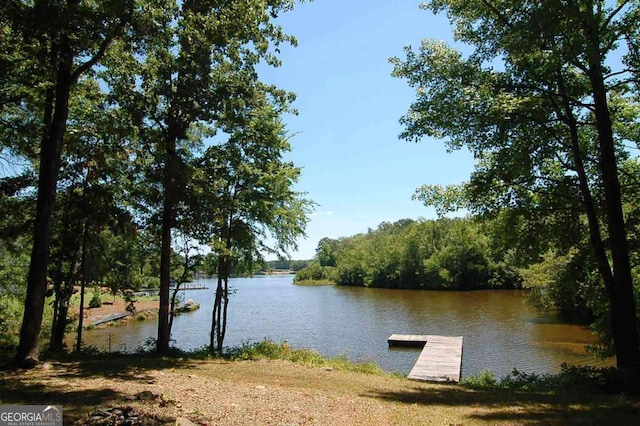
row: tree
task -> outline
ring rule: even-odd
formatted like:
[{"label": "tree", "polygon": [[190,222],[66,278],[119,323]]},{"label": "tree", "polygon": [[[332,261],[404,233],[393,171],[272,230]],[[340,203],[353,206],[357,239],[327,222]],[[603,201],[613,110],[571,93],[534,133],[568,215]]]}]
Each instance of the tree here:
[{"label": "tree", "polygon": [[[86,263],[87,257],[98,245],[125,253],[133,242],[132,238],[124,238],[124,234],[132,234],[131,217],[124,209],[126,193],[124,178],[130,173],[129,152],[134,148],[130,142],[130,131],[127,124],[121,122],[120,111],[110,106],[105,95],[94,78],[87,76],[80,79],[75,88],[74,96],[70,101],[70,116],[65,149],[61,156],[61,169],[57,187],[59,207],[54,215],[51,249],[51,263],[49,273],[55,290],[54,311],[50,350],[59,352],[63,347],[63,341],[67,326],[69,302],[76,283],[91,281],[97,278],[96,273],[91,277],[87,276],[90,272]],[[101,278],[116,290],[126,287],[131,288],[131,266],[123,263],[122,255],[111,255],[113,260],[108,268],[109,273],[103,270]],[[111,244],[100,239],[105,229],[109,229],[108,236],[120,241]]]},{"label": "tree", "polygon": [[322,238],[318,243],[316,250],[316,256],[319,262],[320,266],[336,267],[336,252],[339,241],[328,238]]},{"label": "tree", "polygon": [[1,56],[11,76],[15,76],[18,83],[3,87],[3,97],[10,99],[12,105],[22,108],[25,102],[34,102],[28,106],[32,115],[41,117],[37,125],[40,129],[37,202],[32,252],[27,284],[26,299],[19,346],[15,358],[16,363],[26,366],[34,366],[38,359],[39,340],[46,287],[52,220],[56,196],[56,187],[69,111],[69,101],[73,88],[80,77],[94,67],[104,55],[113,40],[121,35],[130,17],[133,6],[129,0],[115,0],[93,3],[88,3],[74,0],[65,2],[27,1],[11,1],[0,11],[0,21],[4,35],[2,50],[12,52]]},{"label": "tree", "polygon": [[296,42],[270,21],[280,13],[293,7],[294,2],[289,0],[262,2],[254,0],[236,1],[194,1],[172,2],[161,7],[153,16],[152,25],[157,25],[158,31],[137,52],[132,49],[137,46],[121,44],[121,53],[114,63],[126,77],[119,77],[109,82],[118,94],[118,101],[128,109],[153,158],[147,162],[149,174],[155,178],[146,204],[160,216],[161,253],[160,260],[160,293],[157,350],[160,354],[166,352],[169,346],[169,292],[172,231],[180,220],[184,220],[184,207],[189,201],[185,195],[195,170],[193,165],[205,137],[212,137],[223,112],[222,103],[233,100],[240,105],[258,77],[254,67],[262,60],[273,66],[279,62],[270,50],[281,43]]},{"label": "tree", "polygon": [[289,110],[290,95],[280,90],[257,83],[252,93],[242,101],[243,109],[237,110],[235,102],[231,108],[236,112],[223,121],[225,133],[230,136],[226,142],[209,148],[203,156],[198,175],[200,180],[194,189],[206,188],[207,196],[191,196],[193,200],[203,199],[205,203],[198,209],[208,218],[200,222],[210,224],[208,235],[213,252],[217,257],[217,284],[213,309],[210,347],[211,353],[221,353],[226,330],[229,295],[229,279],[232,267],[239,271],[253,271],[253,264],[262,262],[264,254],[285,255],[289,248],[295,248],[297,237],[304,234],[308,214],[313,204],[301,194],[292,190],[293,185],[297,180],[301,170],[281,157],[290,147],[281,116]]},{"label": "tree", "polygon": [[[417,99],[401,121],[407,127],[401,136],[409,140],[418,140],[425,136],[448,137],[451,149],[468,147],[479,162],[469,184],[471,203],[476,211],[497,211],[501,208],[532,212],[546,210],[547,216],[573,206],[573,200],[579,200],[586,218],[592,253],[609,299],[610,325],[619,368],[640,369],[640,351],[631,270],[619,178],[619,164],[627,157],[622,145],[631,135],[619,131],[615,123],[631,111],[636,123],[638,109],[632,107],[637,89],[633,68],[624,65],[632,64],[638,40],[638,3],[622,0],[614,7],[603,1],[554,1],[534,3],[522,1],[461,1],[437,0],[423,6],[436,12],[446,11],[455,26],[458,40],[476,49],[466,58],[442,42],[424,41],[418,53],[407,47],[407,60],[392,59],[395,65],[394,76],[406,78],[417,91]],[[622,63],[609,61],[622,43],[628,46]]]}]

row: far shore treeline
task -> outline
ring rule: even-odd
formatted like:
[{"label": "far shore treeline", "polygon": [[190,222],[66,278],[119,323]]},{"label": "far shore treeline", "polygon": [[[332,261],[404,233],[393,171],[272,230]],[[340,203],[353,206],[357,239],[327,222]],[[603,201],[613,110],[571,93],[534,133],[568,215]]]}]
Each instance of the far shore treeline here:
[{"label": "far shore treeline", "polygon": [[526,264],[493,247],[488,228],[468,219],[412,220],[404,219],[393,223],[383,222],[377,228],[366,233],[338,239],[324,238],[318,243],[316,260],[296,275],[296,282],[327,280],[340,285],[406,289],[443,290],[504,289],[522,288],[523,280],[517,269]]},{"label": "far shore treeline", "polygon": [[[524,289],[529,291],[528,300],[542,311],[557,312],[567,321],[588,324],[598,333],[603,344],[592,349],[608,355],[611,351],[608,324],[608,311],[605,292],[598,279],[585,235],[564,227],[568,218],[557,216],[555,224],[548,217],[545,223],[506,209],[495,216],[470,216],[462,218],[418,219],[403,219],[393,223],[385,222],[367,232],[337,239],[323,238],[318,244],[315,257],[309,265],[296,273],[294,282],[300,286],[319,283],[380,288],[439,290]],[[637,268],[633,279],[640,280]]]}]

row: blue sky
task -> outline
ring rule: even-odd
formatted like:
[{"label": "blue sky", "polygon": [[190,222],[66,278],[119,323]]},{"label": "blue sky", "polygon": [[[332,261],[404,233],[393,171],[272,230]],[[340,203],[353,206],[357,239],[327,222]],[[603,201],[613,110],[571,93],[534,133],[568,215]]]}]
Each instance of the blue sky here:
[{"label": "blue sky", "polygon": [[296,190],[307,192],[309,198],[319,204],[307,227],[307,239],[299,239],[299,251],[290,253],[293,259],[307,259],[314,256],[318,241],[324,237],[337,238],[367,231],[384,221],[392,222],[404,218],[435,218],[435,211],[411,199],[416,188],[424,184],[454,184],[467,180],[473,168],[472,156],[466,152],[447,153],[442,141],[426,139],[417,144],[398,139],[402,127],[398,121],[416,97],[405,81],[391,77],[392,67],[387,58],[394,56],[404,57],[403,47],[409,45],[417,47],[423,37],[452,41],[452,30],[445,15],[436,15],[419,9],[420,0],[317,0],[299,5],[294,11],[284,14],[279,20],[285,31],[298,39],[298,48],[284,48],[280,56],[283,62],[281,67],[262,71],[262,79],[297,94],[295,105],[300,115],[286,117],[288,131],[296,134],[291,141],[294,150],[287,155],[303,172]]}]

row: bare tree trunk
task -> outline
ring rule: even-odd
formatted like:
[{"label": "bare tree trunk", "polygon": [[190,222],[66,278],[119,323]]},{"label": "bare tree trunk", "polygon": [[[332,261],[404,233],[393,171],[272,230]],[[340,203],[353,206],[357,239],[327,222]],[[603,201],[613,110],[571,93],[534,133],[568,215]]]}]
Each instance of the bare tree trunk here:
[{"label": "bare tree trunk", "polygon": [[[59,256],[55,272],[55,277],[53,281],[54,298],[53,309],[53,316],[52,320],[50,341],[49,343],[51,349],[54,345],[54,341],[55,329],[56,329],[59,316],[59,312],[60,302],[62,298],[62,281],[63,257]],[[64,250],[64,246],[62,246],[60,251]]]},{"label": "bare tree trunk", "polygon": [[48,92],[44,116],[45,129],[40,148],[40,162],[34,235],[27,285],[26,299],[19,344],[14,362],[22,367],[32,367],[37,364],[39,357],[40,336],[47,284],[47,274],[53,215],[56,198],[56,190],[63,142],[69,110],[69,98],[72,82],[70,78],[73,64],[73,56],[70,46],[69,37],[63,33],[60,39],[59,49],[54,48],[51,60],[57,62],[55,90]]},{"label": "bare tree trunk", "polygon": [[212,324],[210,340],[210,352],[213,354],[221,354],[219,342],[220,341],[221,319],[221,312],[223,292],[222,278],[219,271],[212,314]]},{"label": "bare tree trunk", "polygon": [[166,149],[163,182],[164,195],[162,219],[161,240],[160,277],[160,290],[158,332],[156,352],[162,354],[168,352],[169,348],[170,335],[169,320],[169,308],[170,302],[169,298],[171,265],[172,228],[174,219],[175,197],[176,164],[177,160],[175,150],[175,138],[169,134],[166,141],[167,145]]},{"label": "bare tree trunk", "polygon": [[162,238],[160,268],[160,291],[158,329],[157,346],[156,351],[159,353],[166,353],[169,349],[169,343],[170,335],[168,319],[169,311],[170,270],[171,244],[171,231],[172,213],[173,207],[166,193],[165,198],[162,225]]},{"label": "bare tree trunk", "polygon": [[169,334],[171,333],[173,322],[175,315],[175,302],[182,282],[178,282],[172,294],[171,301],[170,300],[169,321],[168,327],[169,329]]},{"label": "bare tree trunk", "polygon": [[588,75],[591,82],[598,139],[600,172],[603,182],[606,220],[609,236],[612,262],[613,280],[607,285],[610,307],[610,323],[616,354],[618,368],[640,370],[640,340],[638,334],[637,320],[628,244],[622,205],[622,198],[617,166],[616,151],[604,77],[603,59],[600,46],[599,22],[594,15],[593,6],[587,6],[582,23],[587,46]]},{"label": "bare tree trunk", "polygon": [[229,278],[227,273],[224,279],[224,300],[222,318],[222,327],[220,336],[219,341],[219,347],[218,349],[221,354],[222,352],[222,348],[224,339],[226,334],[227,320],[227,314],[229,298],[229,291],[228,284]]},{"label": "bare tree trunk", "polygon": [[74,274],[73,269],[75,269],[75,262],[69,267],[70,271],[65,281],[60,293],[60,297],[56,321],[55,322],[55,326],[52,331],[50,351],[55,352],[60,352],[63,350],[64,342],[64,337],[66,333],[66,328],[68,321],[68,315],[70,299],[73,292]]},{"label": "bare tree trunk", "polygon": [[82,246],[81,262],[82,274],[80,294],[79,319],[78,320],[77,337],[75,350],[76,354],[81,352],[82,342],[83,319],[84,313],[84,297],[88,274],[87,255],[88,229],[88,221],[85,219],[83,231]]},{"label": "bare tree trunk", "polygon": [[177,284],[173,292],[170,303],[169,318],[169,334],[171,334],[172,327],[175,315],[175,310],[176,306],[175,302],[181,285],[187,282],[188,273],[189,267],[189,246],[186,242],[186,247],[184,255],[183,273],[180,280]]}]

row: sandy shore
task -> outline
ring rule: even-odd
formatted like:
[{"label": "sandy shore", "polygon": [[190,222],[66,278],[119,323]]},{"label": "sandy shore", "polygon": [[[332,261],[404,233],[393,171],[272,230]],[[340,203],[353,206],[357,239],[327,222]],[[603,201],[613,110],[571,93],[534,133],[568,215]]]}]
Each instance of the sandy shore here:
[{"label": "sandy shore", "polygon": [[[112,295],[103,296],[103,303],[101,307],[97,308],[85,308],[84,313],[84,325],[87,326],[108,317],[108,316],[120,313],[127,313],[126,307],[127,303],[120,297],[116,297],[115,302]],[[157,312],[159,303],[159,301],[148,298],[143,298],[136,301],[135,306],[136,312]],[[132,316],[126,317],[130,319]]]}]

